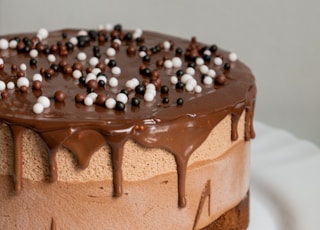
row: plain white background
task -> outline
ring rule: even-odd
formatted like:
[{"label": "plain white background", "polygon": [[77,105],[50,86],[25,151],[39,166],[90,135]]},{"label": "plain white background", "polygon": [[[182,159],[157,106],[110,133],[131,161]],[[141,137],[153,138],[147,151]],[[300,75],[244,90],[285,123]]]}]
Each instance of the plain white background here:
[{"label": "plain white background", "polygon": [[37,0],[22,1],[14,0],[0,0],[0,34],[6,34],[16,32],[36,31],[40,28],[44,27],[51,30],[63,28],[97,28],[99,24],[113,23],[121,23],[124,28],[131,29],[139,28],[153,30],[187,38],[196,35],[198,40],[211,44],[215,43],[228,50],[236,52],[241,60],[250,66],[256,76],[258,88],[258,98],[255,118],[260,121],[273,126],[286,129],[293,133],[298,137],[310,140],[320,146],[320,123],[319,119],[320,109],[320,93],[319,89],[320,79],[319,73],[320,59],[320,0],[271,0],[267,1],[251,0],[229,0],[219,1],[205,0],[195,1],[145,0],[141,1],[119,0],[110,1],[96,0],[85,0],[69,1],[57,0],[53,1]]}]

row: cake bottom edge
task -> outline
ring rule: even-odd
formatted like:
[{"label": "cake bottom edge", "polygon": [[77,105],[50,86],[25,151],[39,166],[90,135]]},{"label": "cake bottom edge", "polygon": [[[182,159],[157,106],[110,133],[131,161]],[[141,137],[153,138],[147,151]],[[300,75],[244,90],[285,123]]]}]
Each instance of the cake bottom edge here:
[{"label": "cake bottom edge", "polygon": [[249,224],[250,192],[248,191],[244,199],[236,206],[223,214],[217,219],[205,227],[198,230],[245,230],[248,228]]}]

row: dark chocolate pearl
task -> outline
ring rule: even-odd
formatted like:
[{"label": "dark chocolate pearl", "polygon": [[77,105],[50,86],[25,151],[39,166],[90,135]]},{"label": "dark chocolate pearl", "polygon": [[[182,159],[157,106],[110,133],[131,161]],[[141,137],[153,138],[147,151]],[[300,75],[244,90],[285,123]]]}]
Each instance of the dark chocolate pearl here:
[{"label": "dark chocolate pearl", "polygon": [[144,56],[143,57],[143,62],[150,62],[151,59],[150,56],[146,55]]},{"label": "dark chocolate pearl", "polygon": [[182,48],[178,48],[180,47],[176,48],[175,52],[177,56],[178,55],[182,55],[183,51]]},{"label": "dark chocolate pearl", "polygon": [[223,74],[219,74],[221,75],[216,76],[215,81],[216,84],[220,85],[224,85],[226,81],[226,76]]},{"label": "dark chocolate pearl", "polygon": [[28,87],[26,86],[22,86],[21,85],[20,90],[22,93],[26,93],[28,91]]},{"label": "dark chocolate pearl", "polygon": [[144,51],[145,52],[149,49],[145,46],[140,46],[139,48],[139,52]]},{"label": "dark chocolate pearl", "polygon": [[135,93],[143,95],[145,92],[145,87],[143,85],[139,85],[135,87]]},{"label": "dark chocolate pearl", "polygon": [[122,30],[122,25],[121,24],[117,24],[113,26],[115,27],[113,29],[116,31],[121,32]]},{"label": "dark chocolate pearl", "polygon": [[105,101],[107,100],[107,95],[103,94],[99,94],[96,99],[96,104],[101,105],[101,106],[105,105]]},{"label": "dark chocolate pearl", "polygon": [[119,101],[117,101],[115,107],[116,110],[119,111],[123,111],[125,108],[125,104]]},{"label": "dark chocolate pearl", "polygon": [[203,55],[202,57],[205,63],[206,62],[207,63],[211,61],[211,56],[209,55]]},{"label": "dark chocolate pearl", "polygon": [[47,55],[50,54],[50,50],[49,46],[45,46],[43,50],[43,54]]},{"label": "dark chocolate pearl", "polygon": [[78,42],[77,46],[80,47],[85,47],[90,41],[90,37],[86,35],[80,35],[78,36],[77,37]]},{"label": "dark chocolate pearl", "polygon": [[149,69],[151,68],[144,68],[142,71],[142,75],[145,76],[151,76],[151,72],[153,72]]},{"label": "dark chocolate pearl", "polygon": [[96,52],[100,52],[100,47],[95,45],[95,47],[94,45],[92,49],[94,53]]},{"label": "dark chocolate pearl", "polygon": [[23,41],[26,46],[31,46],[32,44],[32,42],[30,38],[26,37],[24,37],[22,41]]},{"label": "dark chocolate pearl", "polygon": [[225,71],[226,70],[230,70],[231,66],[230,63],[225,63],[224,66]]},{"label": "dark chocolate pearl", "polygon": [[133,34],[131,33],[126,33],[124,36],[124,40],[127,41],[131,41],[133,38]]},{"label": "dark chocolate pearl", "polygon": [[195,68],[196,64],[195,62],[189,62],[187,66],[188,67],[190,67]]},{"label": "dark chocolate pearl", "polygon": [[31,58],[29,62],[30,66],[36,66],[37,64],[37,60],[35,58]]},{"label": "dark chocolate pearl", "polygon": [[131,105],[134,106],[139,106],[140,104],[140,100],[138,98],[134,97],[133,97],[131,101]]},{"label": "dark chocolate pearl", "polygon": [[59,70],[59,66],[56,64],[51,64],[50,67],[50,69],[54,70],[54,72],[58,72]]},{"label": "dark chocolate pearl", "polygon": [[180,69],[176,71],[176,76],[179,77],[183,76],[184,72],[182,69]]},{"label": "dark chocolate pearl", "polygon": [[50,79],[51,77],[51,76],[50,72],[46,71],[44,72],[44,76],[46,79]]},{"label": "dark chocolate pearl", "polygon": [[136,41],[139,45],[140,44],[144,42],[144,38],[142,37],[138,37],[137,39],[136,37]]},{"label": "dark chocolate pearl", "polygon": [[98,34],[97,31],[93,30],[89,30],[88,32],[88,36],[89,36],[91,40],[95,40]]},{"label": "dark chocolate pearl", "polygon": [[129,94],[129,93],[127,89],[123,89],[119,92],[122,93],[124,93],[127,97]]},{"label": "dark chocolate pearl", "polygon": [[168,104],[169,102],[169,98],[168,97],[164,97],[162,100],[163,105],[164,104]]},{"label": "dark chocolate pearl", "polygon": [[184,83],[179,81],[180,82],[176,83],[175,87],[176,85],[176,89],[183,89],[184,87]]},{"label": "dark chocolate pearl", "polygon": [[218,48],[217,45],[214,44],[210,46],[209,50],[213,53],[215,53],[216,52]]},{"label": "dark chocolate pearl", "polygon": [[101,80],[98,81],[98,86],[100,87],[104,87],[105,85],[105,81]]},{"label": "dark chocolate pearl", "polygon": [[30,46],[25,46],[22,50],[23,53],[29,53],[31,49]]},{"label": "dark chocolate pearl", "polygon": [[1,98],[3,99],[7,99],[9,97],[9,93],[7,91],[3,91],[2,93],[1,91]]},{"label": "dark chocolate pearl", "polygon": [[178,98],[176,102],[177,102],[177,105],[183,105],[184,101],[182,98]]},{"label": "dark chocolate pearl", "polygon": [[133,46],[128,46],[127,50],[127,54],[130,55],[134,55],[136,52],[136,48]]},{"label": "dark chocolate pearl", "polygon": [[164,84],[161,88],[161,90],[160,90],[162,94],[167,94],[169,91],[169,87],[165,85]]},{"label": "dark chocolate pearl", "polygon": [[66,39],[67,37],[67,33],[65,32],[64,31],[61,35],[63,39]]},{"label": "dark chocolate pearl", "polygon": [[79,79],[79,83],[81,84],[85,84],[86,78],[83,76],[82,75]]},{"label": "dark chocolate pearl", "polygon": [[108,66],[111,68],[116,66],[117,65],[116,61],[112,59],[112,61],[111,59],[108,63]]},{"label": "dark chocolate pearl", "polygon": [[72,51],[74,49],[74,45],[69,41],[65,43],[65,46],[68,48],[66,49]]}]

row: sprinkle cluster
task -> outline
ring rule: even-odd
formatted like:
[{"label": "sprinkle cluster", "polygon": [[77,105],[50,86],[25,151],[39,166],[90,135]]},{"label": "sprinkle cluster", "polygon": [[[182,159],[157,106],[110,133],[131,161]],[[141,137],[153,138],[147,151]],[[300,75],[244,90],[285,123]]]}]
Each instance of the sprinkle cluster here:
[{"label": "sprinkle cluster", "polygon": [[[182,91],[191,94],[201,94],[204,88],[213,85],[224,85],[227,79],[227,72],[232,68],[232,63],[237,61],[237,54],[230,52],[226,61],[223,57],[218,55],[218,49],[216,45],[206,46],[200,45],[193,36],[187,48],[175,47],[174,41],[166,40],[151,47],[145,45],[144,32],[140,29],[124,32],[120,24],[114,25],[109,24],[105,26],[99,26],[98,30],[80,30],[76,36],[68,37],[67,32],[61,32],[62,39],[55,44],[49,44],[45,41],[50,35],[47,29],[40,29],[34,37],[16,37],[8,39],[0,37],[0,70],[4,70],[6,63],[6,57],[1,57],[1,51],[9,50],[16,50],[19,55],[28,55],[30,63],[23,63],[19,65],[10,62],[11,72],[15,74],[15,79],[5,80],[0,80],[1,99],[9,98],[11,90],[26,94],[31,87],[33,91],[42,91],[43,81],[50,79],[59,73],[72,77],[80,88],[86,89],[85,93],[78,93],[74,95],[67,95],[62,90],[58,90],[52,95],[45,95],[41,92],[35,102],[32,109],[35,114],[40,114],[50,108],[51,102],[62,103],[69,97],[74,98],[75,103],[80,103],[86,106],[96,105],[124,112],[129,103],[134,107],[139,107],[142,99],[145,103],[154,101],[157,95],[161,96],[162,104],[169,104],[169,90]],[[125,47],[128,58],[137,56],[141,61],[141,65],[137,67],[140,76],[122,76],[124,66],[120,67],[117,62],[118,52]],[[40,67],[38,71],[31,76],[27,76],[27,69],[37,69],[39,58],[46,58],[49,68]],[[163,53],[162,59],[156,60],[156,68],[149,67],[155,55]],[[174,104],[181,107],[184,102],[183,97],[177,97]],[[68,63],[65,58],[71,55],[75,56],[74,63]],[[124,86],[119,85],[121,77],[127,77]],[[168,85],[162,83],[164,77],[169,78]],[[160,76],[159,70],[167,72],[167,76]],[[88,47],[92,48],[92,55],[87,51]],[[107,89],[111,90],[115,94],[110,94]]]}]

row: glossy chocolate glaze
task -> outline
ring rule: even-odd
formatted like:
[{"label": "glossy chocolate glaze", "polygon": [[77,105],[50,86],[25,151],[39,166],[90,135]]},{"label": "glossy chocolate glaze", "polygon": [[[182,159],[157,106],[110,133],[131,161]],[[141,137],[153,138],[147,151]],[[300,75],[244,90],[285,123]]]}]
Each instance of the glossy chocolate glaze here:
[{"label": "glossy chocolate glaze", "polygon": [[[100,31],[101,36],[89,39],[83,47],[75,47],[63,54],[58,50],[72,37],[77,36],[79,30],[71,29],[50,32],[49,37],[40,42],[51,47],[50,53],[55,54],[57,65],[65,60],[71,67],[77,60],[76,56],[80,52],[86,52],[87,60],[82,62],[84,68],[82,72],[86,75],[85,69],[89,67],[88,59],[93,56],[93,46],[98,46],[101,52],[100,63],[104,63],[106,49],[114,45],[111,38],[119,38],[122,42],[114,58],[121,69],[121,74],[117,77],[119,81],[119,86],[113,89],[109,86],[99,87],[93,91],[114,98],[125,86],[126,81],[134,77],[138,78],[140,82],[156,83],[158,89],[157,94],[152,102],[147,102],[141,99],[139,106],[132,106],[129,101],[124,111],[119,111],[95,104],[91,107],[75,101],[75,96],[80,93],[86,95],[88,91],[87,87],[75,80],[70,72],[60,70],[48,79],[44,77],[40,90],[32,88],[32,75],[51,68],[47,58],[47,54],[43,54],[40,47],[36,66],[29,66],[30,56],[17,48],[13,49],[0,50],[0,56],[4,61],[4,65],[0,66],[0,80],[16,82],[19,75],[19,67],[22,62],[28,66],[25,75],[31,83],[26,92],[18,88],[11,90],[6,89],[8,97],[0,96],[0,121],[8,125],[11,129],[14,142],[14,188],[19,193],[22,188],[22,134],[27,129],[31,129],[39,134],[48,147],[50,179],[53,182],[57,180],[57,164],[55,158],[57,150],[61,147],[67,148],[74,154],[81,168],[85,168],[89,165],[91,157],[98,148],[106,144],[111,147],[111,153],[113,173],[114,196],[119,197],[122,193],[122,166],[123,146],[127,140],[131,139],[146,147],[166,149],[173,154],[177,165],[178,189],[178,203],[180,207],[186,206],[185,190],[186,170],[189,157],[203,142],[214,127],[224,118],[228,115],[232,116],[231,140],[236,140],[240,134],[237,133],[237,124],[240,116],[245,110],[245,140],[249,140],[255,136],[252,124],[256,92],[255,80],[249,68],[240,61],[231,62],[227,59],[229,52],[219,49],[211,53],[211,61],[206,62],[209,68],[214,69],[218,75],[223,75],[227,78],[224,84],[215,83],[209,86],[205,85],[201,82],[202,75],[196,66],[195,78],[202,87],[202,93],[189,92],[177,89],[170,82],[170,77],[176,73],[177,68],[166,69],[160,63],[179,55],[183,61],[181,69],[185,70],[188,63],[193,62],[195,57],[202,55],[204,45],[194,39],[188,40],[152,32],[144,31],[141,39],[135,40],[125,39],[125,35],[133,31]],[[40,95],[47,96],[51,101],[50,107],[38,115],[33,112],[32,108]],[[35,33],[4,36],[0,36],[7,39],[28,37],[32,40],[31,47],[36,47]],[[139,55],[139,46],[146,46],[151,60],[145,63]],[[143,76],[140,70],[146,67],[160,75],[156,80],[149,76]],[[62,102],[54,101],[54,95],[57,90],[63,91],[67,98]],[[168,95],[160,94],[159,85],[168,85],[169,91]],[[216,56],[223,58],[223,65],[217,67],[212,60]],[[161,45],[165,41],[171,41],[171,50],[165,50]],[[112,74],[110,69],[107,65],[103,72],[110,78]],[[129,99],[135,96],[139,97],[134,91],[129,90]],[[179,47],[183,50],[183,55],[176,54],[175,49]],[[164,96],[169,97],[169,103],[165,104],[161,101]],[[183,105],[177,105],[176,100],[181,97],[184,101]],[[153,46],[161,49],[154,53],[150,51]],[[223,67],[225,63],[229,63],[231,68],[227,70]],[[128,55],[127,47],[132,48]],[[18,68],[14,68],[11,64],[15,64]]]}]

